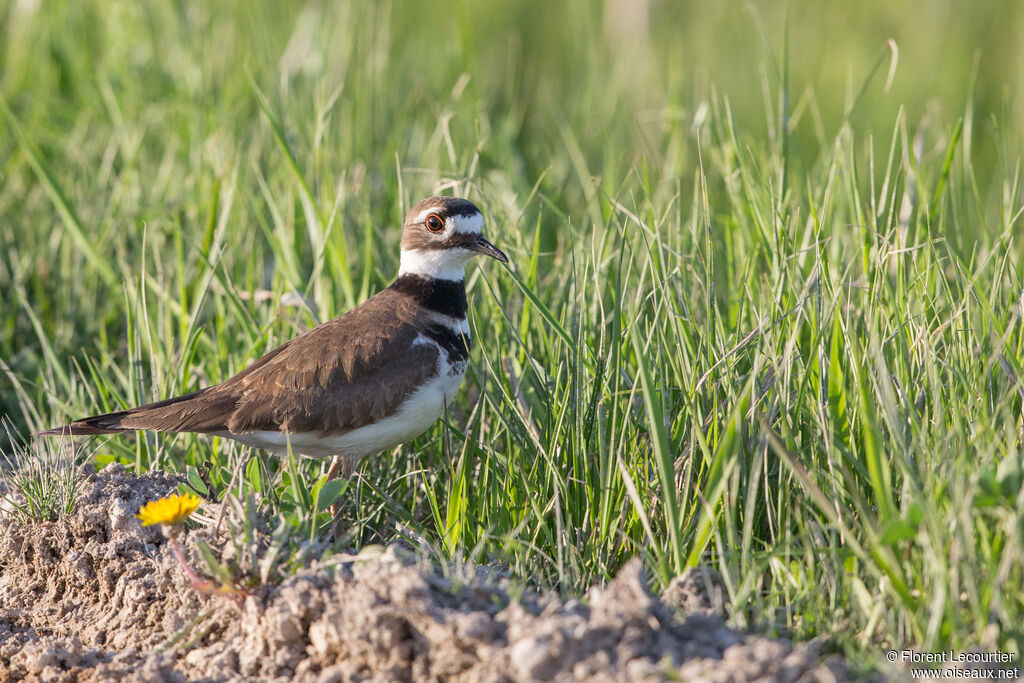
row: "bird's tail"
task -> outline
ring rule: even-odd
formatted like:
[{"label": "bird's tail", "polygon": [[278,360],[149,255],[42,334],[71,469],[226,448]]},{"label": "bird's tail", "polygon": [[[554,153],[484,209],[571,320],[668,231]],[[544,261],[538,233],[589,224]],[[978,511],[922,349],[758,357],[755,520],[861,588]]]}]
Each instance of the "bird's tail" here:
[{"label": "bird's tail", "polygon": [[98,435],[123,432],[130,430],[121,426],[121,420],[130,411],[117,412],[94,416],[74,421],[66,425],[37,432],[35,436],[65,436]]},{"label": "bird's tail", "polygon": [[208,390],[201,390],[195,392],[130,409],[98,415],[76,420],[66,425],[38,432],[37,436],[76,436],[99,435],[141,430],[168,431],[215,431],[223,427],[219,423],[224,420],[209,419],[212,415],[201,415],[193,401]]}]

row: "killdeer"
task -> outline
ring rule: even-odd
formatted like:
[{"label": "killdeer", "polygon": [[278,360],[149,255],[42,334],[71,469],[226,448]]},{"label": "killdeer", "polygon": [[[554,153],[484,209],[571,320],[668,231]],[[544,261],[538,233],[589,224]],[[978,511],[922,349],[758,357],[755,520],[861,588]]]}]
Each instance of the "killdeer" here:
[{"label": "killdeer", "polygon": [[204,433],[233,439],[249,446],[280,453],[293,452],[316,458],[333,457],[331,473],[340,465],[346,476],[360,458],[391,448],[424,432],[439,418],[455,396],[466,371],[470,346],[464,273],[470,258],[481,253],[508,264],[508,257],[482,236],[483,218],[477,206],[462,198],[432,197],[416,203],[407,216],[402,234],[400,270],[392,285],[346,313],[274,349],[223,383],[144,406],[76,420],[65,426],[40,432],[44,435],[97,435],[142,430]]}]

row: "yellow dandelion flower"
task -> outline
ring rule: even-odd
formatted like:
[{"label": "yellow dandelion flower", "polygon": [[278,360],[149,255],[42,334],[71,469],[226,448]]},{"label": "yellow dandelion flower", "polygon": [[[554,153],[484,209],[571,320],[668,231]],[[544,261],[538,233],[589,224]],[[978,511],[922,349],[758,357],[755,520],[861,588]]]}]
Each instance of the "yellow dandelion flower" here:
[{"label": "yellow dandelion flower", "polygon": [[144,526],[149,526],[155,524],[162,524],[173,525],[181,523],[191,515],[200,503],[200,498],[190,494],[183,495],[176,494],[147,503],[142,507],[136,517],[141,520]]}]

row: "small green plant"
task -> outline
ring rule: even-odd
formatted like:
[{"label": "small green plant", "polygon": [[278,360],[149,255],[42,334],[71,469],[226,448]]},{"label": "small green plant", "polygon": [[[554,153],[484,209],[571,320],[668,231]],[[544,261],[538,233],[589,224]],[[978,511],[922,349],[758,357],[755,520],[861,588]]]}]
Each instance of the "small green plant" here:
[{"label": "small green plant", "polygon": [[[220,546],[215,549],[203,537],[196,538],[195,542],[207,573],[224,585],[234,586],[241,590],[247,590],[260,585],[275,584],[324,555],[328,548],[327,544],[307,537],[307,529],[292,516],[276,514],[276,510],[262,510],[257,497],[250,492],[242,498],[228,492],[222,501],[221,511],[207,528]],[[276,519],[276,526],[270,532],[268,522]],[[219,532],[223,523],[226,532],[222,537]]]},{"label": "small green plant", "polygon": [[10,445],[6,452],[0,453],[0,497],[6,509],[25,524],[51,522],[70,514],[74,506],[81,477],[80,467],[88,458],[89,453],[76,447],[68,441],[56,440],[27,442],[8,424],[4,424],[3,429]]},{"label": "small green plant", "polygon": [[[238,461],[226,487],[219,490],[220,507],[202,521],[203,530],[194,540],[206,574],[222,587],[216,593],[244,596],[249,589],[259,585],[276,583],[312,562],[329,556],[337,519],[331,509],[349,487],[346,479],[329,479],[322,473],[318,478],[304,459],[291,456],[275,464],[281,468],[271,472],[256,457],[245,457]],[[209,476],[191,465],[186,470],[186,482],[180,483],[178,497],[197,500],[201,497],[210,498],[212,485],[207,483]]]},{"label": "small green plant", "polygon": [[185,522],[199,506],[201,501],[199,497],[192,494],[175,494],[146,503],[135,516],[141,521],[143,526],[160,525],[174,556],[196,590],[201,593],[223,597],[232,600],[240,607],[248,592],[228,575],[221,564],[216,562],[208,545],[201,541],[197,541],[197,545],[215,581],[210,581],[200,576],[190,565],[185,551],[177,539],[184,527]]}]

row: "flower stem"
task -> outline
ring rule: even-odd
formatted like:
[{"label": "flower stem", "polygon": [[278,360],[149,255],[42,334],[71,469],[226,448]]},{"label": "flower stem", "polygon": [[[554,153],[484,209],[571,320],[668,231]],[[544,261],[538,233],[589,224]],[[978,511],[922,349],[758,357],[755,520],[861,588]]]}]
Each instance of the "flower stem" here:
[{"label": "flower stem", "polygon": [[173,554],[190,580],[194,589],[206,595],[217,595],[231,599],[241,609],[248,592],[243,589],[225,585],[219,588],[212,582],[202,579],[189,565],[183,549],[176,538],[170,538],[169,543]]}]

